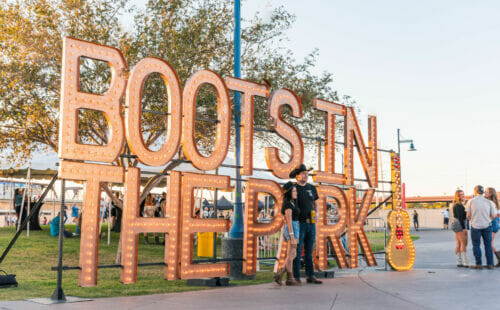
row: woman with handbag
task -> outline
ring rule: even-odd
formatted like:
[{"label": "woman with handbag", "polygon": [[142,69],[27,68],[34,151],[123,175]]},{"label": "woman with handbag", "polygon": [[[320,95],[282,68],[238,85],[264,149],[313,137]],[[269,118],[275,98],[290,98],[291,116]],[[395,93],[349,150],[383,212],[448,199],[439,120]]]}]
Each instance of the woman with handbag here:
[{"label": "woman with handbag", "polygon": [[457,267],[469,267],[469,264],[466,251],[467,244],[468,240],[466,227],[465,225],[466,217],[466,213],[464,205],[465,198],[463,190],[457,190],[455,193],[453,209],[453,216],[452,229],[455,233],[456,245],[455,252],[457,259]]},{"label": "woman with handbag", "polygon": [[499,207],[498,197],[495,189],[491,187],[490,187],[486,189],[485,193],[485,197],[493,202],[497,211],[497,216],[493,219],[492,224],[492,240],[491,238],[492,246],[492,250],[495,255],[496,255],[498,262],[495,266],[496,267],[500,267],[500,251],[497,251],[494,245],[495,236],[498,231],[499,227],[500,205]]},{"label": "woman with handbag", "polygon": [[287,276],[286,285],[290,286],[299,285],[301,284],[293,278],[293,261],[297,253],[297,246],[300,230],[299,218],[300,214],[300,210],[297,205],[297,190],[294,183],[288,182],[283,186],[284,192],[285,190],[283,203],[281,211],[285,218],[285,223],[283,229],[283,240],[287,242],[287,247],[285,260],[285,266],[275,274],[275,282],[282,286],[281,278],[285,271],[287,272]]}]

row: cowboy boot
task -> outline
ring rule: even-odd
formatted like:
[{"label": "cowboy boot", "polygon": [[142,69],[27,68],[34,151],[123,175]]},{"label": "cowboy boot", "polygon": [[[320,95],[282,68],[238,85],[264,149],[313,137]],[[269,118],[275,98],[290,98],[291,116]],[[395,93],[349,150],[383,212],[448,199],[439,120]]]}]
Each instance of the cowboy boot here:
[{"label": "cowboy boot", "polygon": [[462,257],[463,267],[467,268],[469,267],[469,263],[468,259],[467,254],[466,252],[461,252]]},{"label": "cowboy boot", "polygon": [[274,279],[277,284],[281,286],[282,284],[282,277],[285,271],[285,268],[281,268],[281,269],[277,271],[279,272],[274,273]]},{"label": "cowboy boot", "polygon": [[495,266],[496,267],[500,267],[500,251],[495,251],[497,252],[494,252],[497,258],[498,262]]},{"label": "cowboy boot", "polygon": [[462,253],[461,252],[457,252],[456,255],[457,263],[457,267],[464,267],[462,260],[462,255],[461,255]]},{"label": "cowboy boot", "polygon": [[293,272],[287,272],[287,276],[286,283],[287,286],[297,286],[301,284],[293,277]]}]

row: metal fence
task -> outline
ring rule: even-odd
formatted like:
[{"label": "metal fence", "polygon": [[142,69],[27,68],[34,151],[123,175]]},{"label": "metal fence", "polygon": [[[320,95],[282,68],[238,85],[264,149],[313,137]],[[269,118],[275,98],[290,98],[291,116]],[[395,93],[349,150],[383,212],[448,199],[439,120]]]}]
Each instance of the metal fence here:
[{"label": "metal fence", "polygon": [[[372,249],[378,261],[383,260],[384,262],[385,268],[387,268],[385,254],[388,235],[386,220],[380,217],[370,217],[366,219],[364,228],[367,233],[369,243],[372,245]],[[258,247],[257,256],[258,258],[257,271],[272,271],[272,268],[265,268],[274,265],[276,254],[279,251],[281,231],[280,232],[270,235],[258,237]],[[335,259],[333,249],[329,241],[327,244],[327,256],[329,261],[334,261]],[[345,236],[341,236],[341,240],[345,251],[348,253],[348,244]],[[333,226],[338,220],[332,216],[327,216],[327,222]],[[261,223],[269,223],[270,219],[265,219],[258,221]],[[363,254],[360,254],[358,258],[360,264],[363,260]],[[383,249],[381,247],[383,239]]]}]

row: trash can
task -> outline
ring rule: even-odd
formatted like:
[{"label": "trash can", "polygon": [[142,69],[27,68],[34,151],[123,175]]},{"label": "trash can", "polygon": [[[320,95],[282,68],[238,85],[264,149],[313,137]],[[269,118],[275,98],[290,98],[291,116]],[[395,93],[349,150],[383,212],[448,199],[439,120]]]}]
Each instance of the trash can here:
[{"label": "trash can", "polygon": [[213,257],[213,232],[200,232],[198,233],[197,234],[198,238],[197,255],[200,257]]}]

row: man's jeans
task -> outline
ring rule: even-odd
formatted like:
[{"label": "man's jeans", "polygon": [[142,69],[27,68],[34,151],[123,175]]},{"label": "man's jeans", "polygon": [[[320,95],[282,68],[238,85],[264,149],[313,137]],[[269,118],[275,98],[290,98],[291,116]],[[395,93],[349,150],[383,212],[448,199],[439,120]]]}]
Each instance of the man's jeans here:
[{"label": "man's jeans", "polygon": [[471,236],[473,247],[473,252],[475,259],[476,265],[482,265],[480,243],[481,238],[482,236],[485,250],[486,261],[488,266],[493,266],[493,255],[491,242],[492,238],[492,230],[491,226],[484,229],[479,229],[471,228]]},{"label": "man's jeans", "polygon": [[294,277],[298,279],[300,278],[300,269],[301,261],[302,247],[304,247],[305,262],[306,268],[306,277],[314,277],[313,257],[312,257],[316,231],[315,228],[315,224],[311,223],[300,223],[300,234],[299,241],[297,249],[297,255],[293,262],[293,269]]}]

